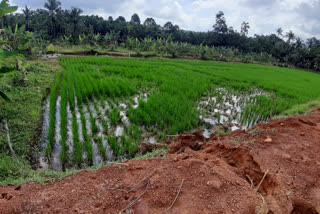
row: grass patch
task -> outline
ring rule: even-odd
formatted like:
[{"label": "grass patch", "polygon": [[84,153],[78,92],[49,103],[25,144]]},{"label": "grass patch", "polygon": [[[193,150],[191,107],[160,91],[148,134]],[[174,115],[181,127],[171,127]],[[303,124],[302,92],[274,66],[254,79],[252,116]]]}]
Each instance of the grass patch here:
[{"label": "grass patch", "polygon": [[[37,131],[40,122],[42,111],[42,106],[41,106],[43,98],[47,96],[47,91],[51,86],[55,84],[55,78],[58,82],[60,71],[62,70],[58,63],[48,64],[50,63],[39,61],[29,61],[27,69],[28,71],[27,79],[28,87],[23,87],[17,86],[18,93],[11,91],[6,92],[12,100],[12,102],[5,104],[0,101],[0,118],[6,118],[8,121],[8,125],[10,130],[10,134],[13,147],[18,156],[29,156],[31,159],[37,151],[33,146],[39,144],[40,136]],[[9,149],[7,145],[6,135],[2,128],[0,131],[0,154],[9,154]],[[13,77],[2,77],[0,81],[13,86]],[[52,103],[54,103],[56,99],[52,98]],[[51,138],[53,139],[54,133],[52,132]],[[51,92],[55,88],[51,87]]]},{"label": "grass patch", "polygon": [[277,118],[293,116],[309,113],[317,107],[320,106],[320,99],[316,99],[318,100],[313,100],[306,103],[294,105],[294,106],[285,111],[280,115]]}]

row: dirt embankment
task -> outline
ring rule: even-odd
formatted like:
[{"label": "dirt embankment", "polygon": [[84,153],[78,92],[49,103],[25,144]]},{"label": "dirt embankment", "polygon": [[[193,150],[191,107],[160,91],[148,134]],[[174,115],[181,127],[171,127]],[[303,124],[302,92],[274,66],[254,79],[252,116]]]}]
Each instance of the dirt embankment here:
[{"label": "dirt embankment", "polygon": [[313,214],[320,213],[320,108],[310,115],[271,121],[265,124],[260,124],[248,132],[242,131],[237,131],[226,137],[217,138],[213,135],[211,140],[206,142],[201,135],[196,133],[192,135],[183,134],[167,144],[171,152],[165,158],[161,157],[152,159],[131,161],[102,168],[96,171],[85,171],[52,184],[44,186],[37,183],[31,183],[18,186],[0,187],[0,213],[121,213],[181,213],[185,214],[208,213],[266,213],[281,214],[300,213]]}]

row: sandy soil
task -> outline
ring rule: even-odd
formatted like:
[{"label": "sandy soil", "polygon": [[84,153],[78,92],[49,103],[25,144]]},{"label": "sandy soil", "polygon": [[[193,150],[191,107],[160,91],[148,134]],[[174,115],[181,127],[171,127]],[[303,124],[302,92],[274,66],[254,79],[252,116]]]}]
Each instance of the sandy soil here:
[{"label": "sandy soil", "polygon": [[198,133],[181,135],[174,140],[166,142],[170,152],[166,156],[143,160],[129,161],[111,166],[104,167],[96,171],[84,171],[76,175],[68,177],[55,183],[44,186],[38,183],[30,183],[19,186],[0,187],[0,213],[151,213],[181,213],[186,214],[221,213],[296,214],[300,213],[313,214],[320,213],[320,108],[309,115],[271,121],[267,123],[260,124],[247,132],[239,130],[226,137],[211,136],[211,140],[207,141]]}]

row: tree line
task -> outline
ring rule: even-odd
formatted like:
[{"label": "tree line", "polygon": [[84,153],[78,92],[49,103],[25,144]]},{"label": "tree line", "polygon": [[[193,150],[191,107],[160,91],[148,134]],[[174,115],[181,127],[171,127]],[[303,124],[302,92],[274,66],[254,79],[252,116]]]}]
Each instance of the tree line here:
[{"label": "tree line", "polygon": [[216,15],[212,30],[207,32],[202,32],[186,31],[169,21],[162,26],[156,23],[154,19],[150,17],[142,22],[138,14],[133,14],[130,20],[126,20],[122,15],[115,19],[111,16],[106,20],[101,17],[94,15],[82,15],[83,10],[75,7],[68,9],[63,9],[60,1],[56,0],[49,0],[44,4],[44,8],[33,10],[27,6],[22,10],[22,13],[9,14],[2,17],[0,27],[10,29],[23,26],[26,32],[34,32],[37,37],[50,42],[61,41],[61,39],[66,39],[73,44],[79,44],[83,38],[95,38],[98,34],[101,39],[105,35],[118,43],[128,43],[128,38],[133,38],[142,41],[146,38],[156,40],[160,38],[166,40],[170,38],[171,41],[193,45],[213,47],[222,47],[235,49],[245,54],[252,53],[260,54],[265,53],[270,55],[276,59],[281,63],[287,63],[302,68],[320,70],[320,41],[316,38],[311,38],[304,41],[298,37],[291,31],[285,32],[280,28],[276,30],[274,34],[268,35],[255,35],[252,37],[247,37],[250,27],[249,23],[244,21],[241,26],[241,31],[238,32],[228,25],[223,12],[219,11]]}]

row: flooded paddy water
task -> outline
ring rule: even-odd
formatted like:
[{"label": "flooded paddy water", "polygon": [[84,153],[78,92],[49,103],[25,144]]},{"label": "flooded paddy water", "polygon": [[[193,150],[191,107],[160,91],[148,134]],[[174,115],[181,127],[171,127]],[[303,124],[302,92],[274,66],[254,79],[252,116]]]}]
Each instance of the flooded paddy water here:
[{"label": "flooded paddy water", "polygon": [[256,96],[264,96],[269,97],[270,95],[266,92],[256,89],[252,89],[245,92],[238,93],[234,91],[228,90],[224,88],[217,88],[211,93],[201,99],[198,104],[197,108],[200,112],[200,118],[201,123],[204,127],[203,135],[207,138],[212,134],[216,133],[219,129],[223,128],[225,132],[232,132],[241,129],[247,129],[253,126],[262,121],[268,120],[268,118],[257,115],[253,118],[249,118],[244,114],[243,114],[248,104],[256,104]]},{"label": "flooded paddy water", "polygon": [[[61,132],[60,128],[61,124],[60,106],[61,98],[58,97],[56,103],[55,126],[55,139],[52,153],[50,158],[45,157],[43,153],[39,160],[41,169],[51,169],[59,171],[64,170],[64,168],[82,168],[91,165],[89,159],[92,155],[92,165],[98,165],[102,163],[129,158],[128,156],[119,155],[124,149],[123,147],[127,146],[128,136],[132,139],[136,138],[138,142],[145,141],[151,143],[156,143],[166,139],[166,135],[156,127],[136,126],[130,120],[128,114],[129,109],[138,109],[140,100],[147,102],[151,93],[140,92],[134,96],[127,98],[112,100],[101,100],[93,99],[87,103],[83,103],[80,107],[75,98],[75,109],[77,133],[82,149],[91,144],[92,150],[81,149],[83,162],[79,164],[72,163],[72,156],[75,147],[74,142],[74,136],[72,118],[72,114],[69,102],[67,106],[67,138],[66,142],[70,161],[63,166],[60,159],[61,147]],[[268,93],[255,89],[240,93],[224,88],[218,88],[207,93],[197,102],[196,107],[199,113],[199,129],[203,129],[203,134],[207,139],[212,134],[222,132],[228,133],[240,129],[247,129],[261,121],[269,119],[258,116],[254,117],[254,119],[245,117],[244,112],[247,105],[254,103],[257,96],[270,96]],[[50,105],[48,100],[43,107],[43,112],[44,116],[42,134],[42,147],[44,152],[48,139],[48,133],[50,121],[49,113]],[[85,135],[89,136],[87,143]],[[115,123],[111,117],[115,117]],[[81,121],[83,115],[84,122]]]}]

